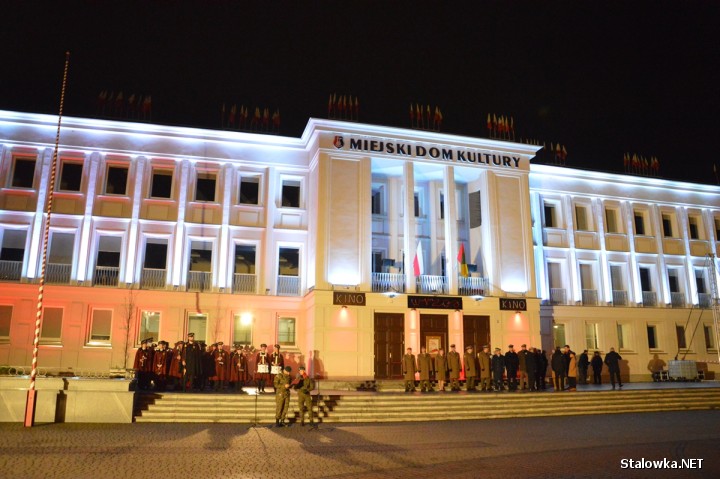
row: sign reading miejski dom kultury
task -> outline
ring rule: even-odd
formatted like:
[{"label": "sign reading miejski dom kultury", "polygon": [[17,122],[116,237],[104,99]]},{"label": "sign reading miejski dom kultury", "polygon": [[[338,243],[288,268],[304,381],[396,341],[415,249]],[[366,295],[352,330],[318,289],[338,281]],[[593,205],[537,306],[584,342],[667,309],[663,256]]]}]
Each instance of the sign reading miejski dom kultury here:
[{"label": "sign reading miejski dom kultury", "polygon": [[521,158],[516,156],[503,155],[488,150],[472,149],[454,147],[403,142],[383,139],[373,139],[350,137],[346,137],[337,134],[332,141],[335,148],[348,151],[358,151],[372,153],[379,153],[402,156],[408,158],[415,158],[471,164],[484,165],[511,168],[519,168]]}]

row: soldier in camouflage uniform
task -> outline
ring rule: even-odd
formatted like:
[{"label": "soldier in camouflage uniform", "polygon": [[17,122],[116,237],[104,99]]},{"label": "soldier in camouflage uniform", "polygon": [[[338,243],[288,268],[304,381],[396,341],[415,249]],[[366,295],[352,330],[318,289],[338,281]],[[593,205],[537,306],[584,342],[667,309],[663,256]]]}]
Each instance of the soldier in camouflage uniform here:
[{"label": "soldier in camouflage uniform", "polygon": [[291,379],[289,374],[292,370],[291,366],[286,366],[281,372],[275,376],[273,384],[276,394],[276,427],[287,427],[285,422],[289,406],[290,396],[290,387]]},{"label": "soldier in camouflage uniform", "polygon": [[312,397],[311,392],[315,387],[315,383],[313,379],[307,375],[306,368],[300,365],[299,369],[301,377],[298,382],[298,409],[300,416],[301,426],[305,426],[305,409],[307,409],[309,418],[309,422],[312,426],[313,422]]}]

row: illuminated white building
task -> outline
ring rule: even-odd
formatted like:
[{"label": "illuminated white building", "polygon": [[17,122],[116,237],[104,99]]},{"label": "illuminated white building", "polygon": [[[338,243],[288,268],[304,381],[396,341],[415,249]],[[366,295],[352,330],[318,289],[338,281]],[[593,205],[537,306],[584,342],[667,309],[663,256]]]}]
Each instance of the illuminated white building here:
[{"label": "illuminated white building", "polygon": [[[511,342],[551,348],[554,340],[571,344],[575,350],[620,348],[633,376],[645,377],[647,363],[655,352],[667,361],[678,353],[677,329],[691,314],[693,327],[701,310],[689,308],[711,302],[706,254],[717,251],[720,210],[717,187],[529,164],[538,148],[516,143],[311,118],[301,138],[72,118],[63,121],[48,247],[40,366],[65,370],[106,370],[123,368],[140,340],[149,336],[174,342],[191,331],[206,342],[281,343],[291,361],[306,363],[328,378],[376,379],[398,376],[404,347],[492,344],[504,348]],[[0,365],[19,366],[30,364],[47,195],[57,118],[50,116],[0,111]],[[703,361],[717,357],[711,313],[706,311],[694,336],[687,332],[684,345],[691,359]],[[458,253],[462,244],[470,274],[461,276]],[[416,277],[414,261],[419,251],[424,270]]]}]

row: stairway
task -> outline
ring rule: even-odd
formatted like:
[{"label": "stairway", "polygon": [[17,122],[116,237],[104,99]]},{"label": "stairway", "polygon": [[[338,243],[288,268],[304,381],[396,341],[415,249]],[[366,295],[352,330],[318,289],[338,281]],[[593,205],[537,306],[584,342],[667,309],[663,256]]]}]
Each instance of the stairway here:
[{"label": "stairway", "polygon": [[[577,415],[720,409],[720,388],[637,390],[623,391],[515,393],[434,393],[430,394],[378,393],[359,393],[322,395],[314,409],[314,416],[324,423],[356,423],[457,420],[560,416]],[[270,424],[274,422],[275,398],[273,394],[260,395],[155,393],[137,395],[135,422],[174,422]],[[296,397],[293,393],[288,416],[291,423],[298,419]]]}]

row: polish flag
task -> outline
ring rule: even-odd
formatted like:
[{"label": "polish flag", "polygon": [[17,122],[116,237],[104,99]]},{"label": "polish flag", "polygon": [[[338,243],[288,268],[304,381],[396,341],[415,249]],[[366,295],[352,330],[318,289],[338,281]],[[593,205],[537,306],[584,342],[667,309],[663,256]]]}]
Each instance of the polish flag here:
[{"label": "polish flag", "polygon": [[424,272],[424,264],[422,250],[422,244],[419,240],[418,244],[413,262],[413,268],[415,276],[421,276]]}]

